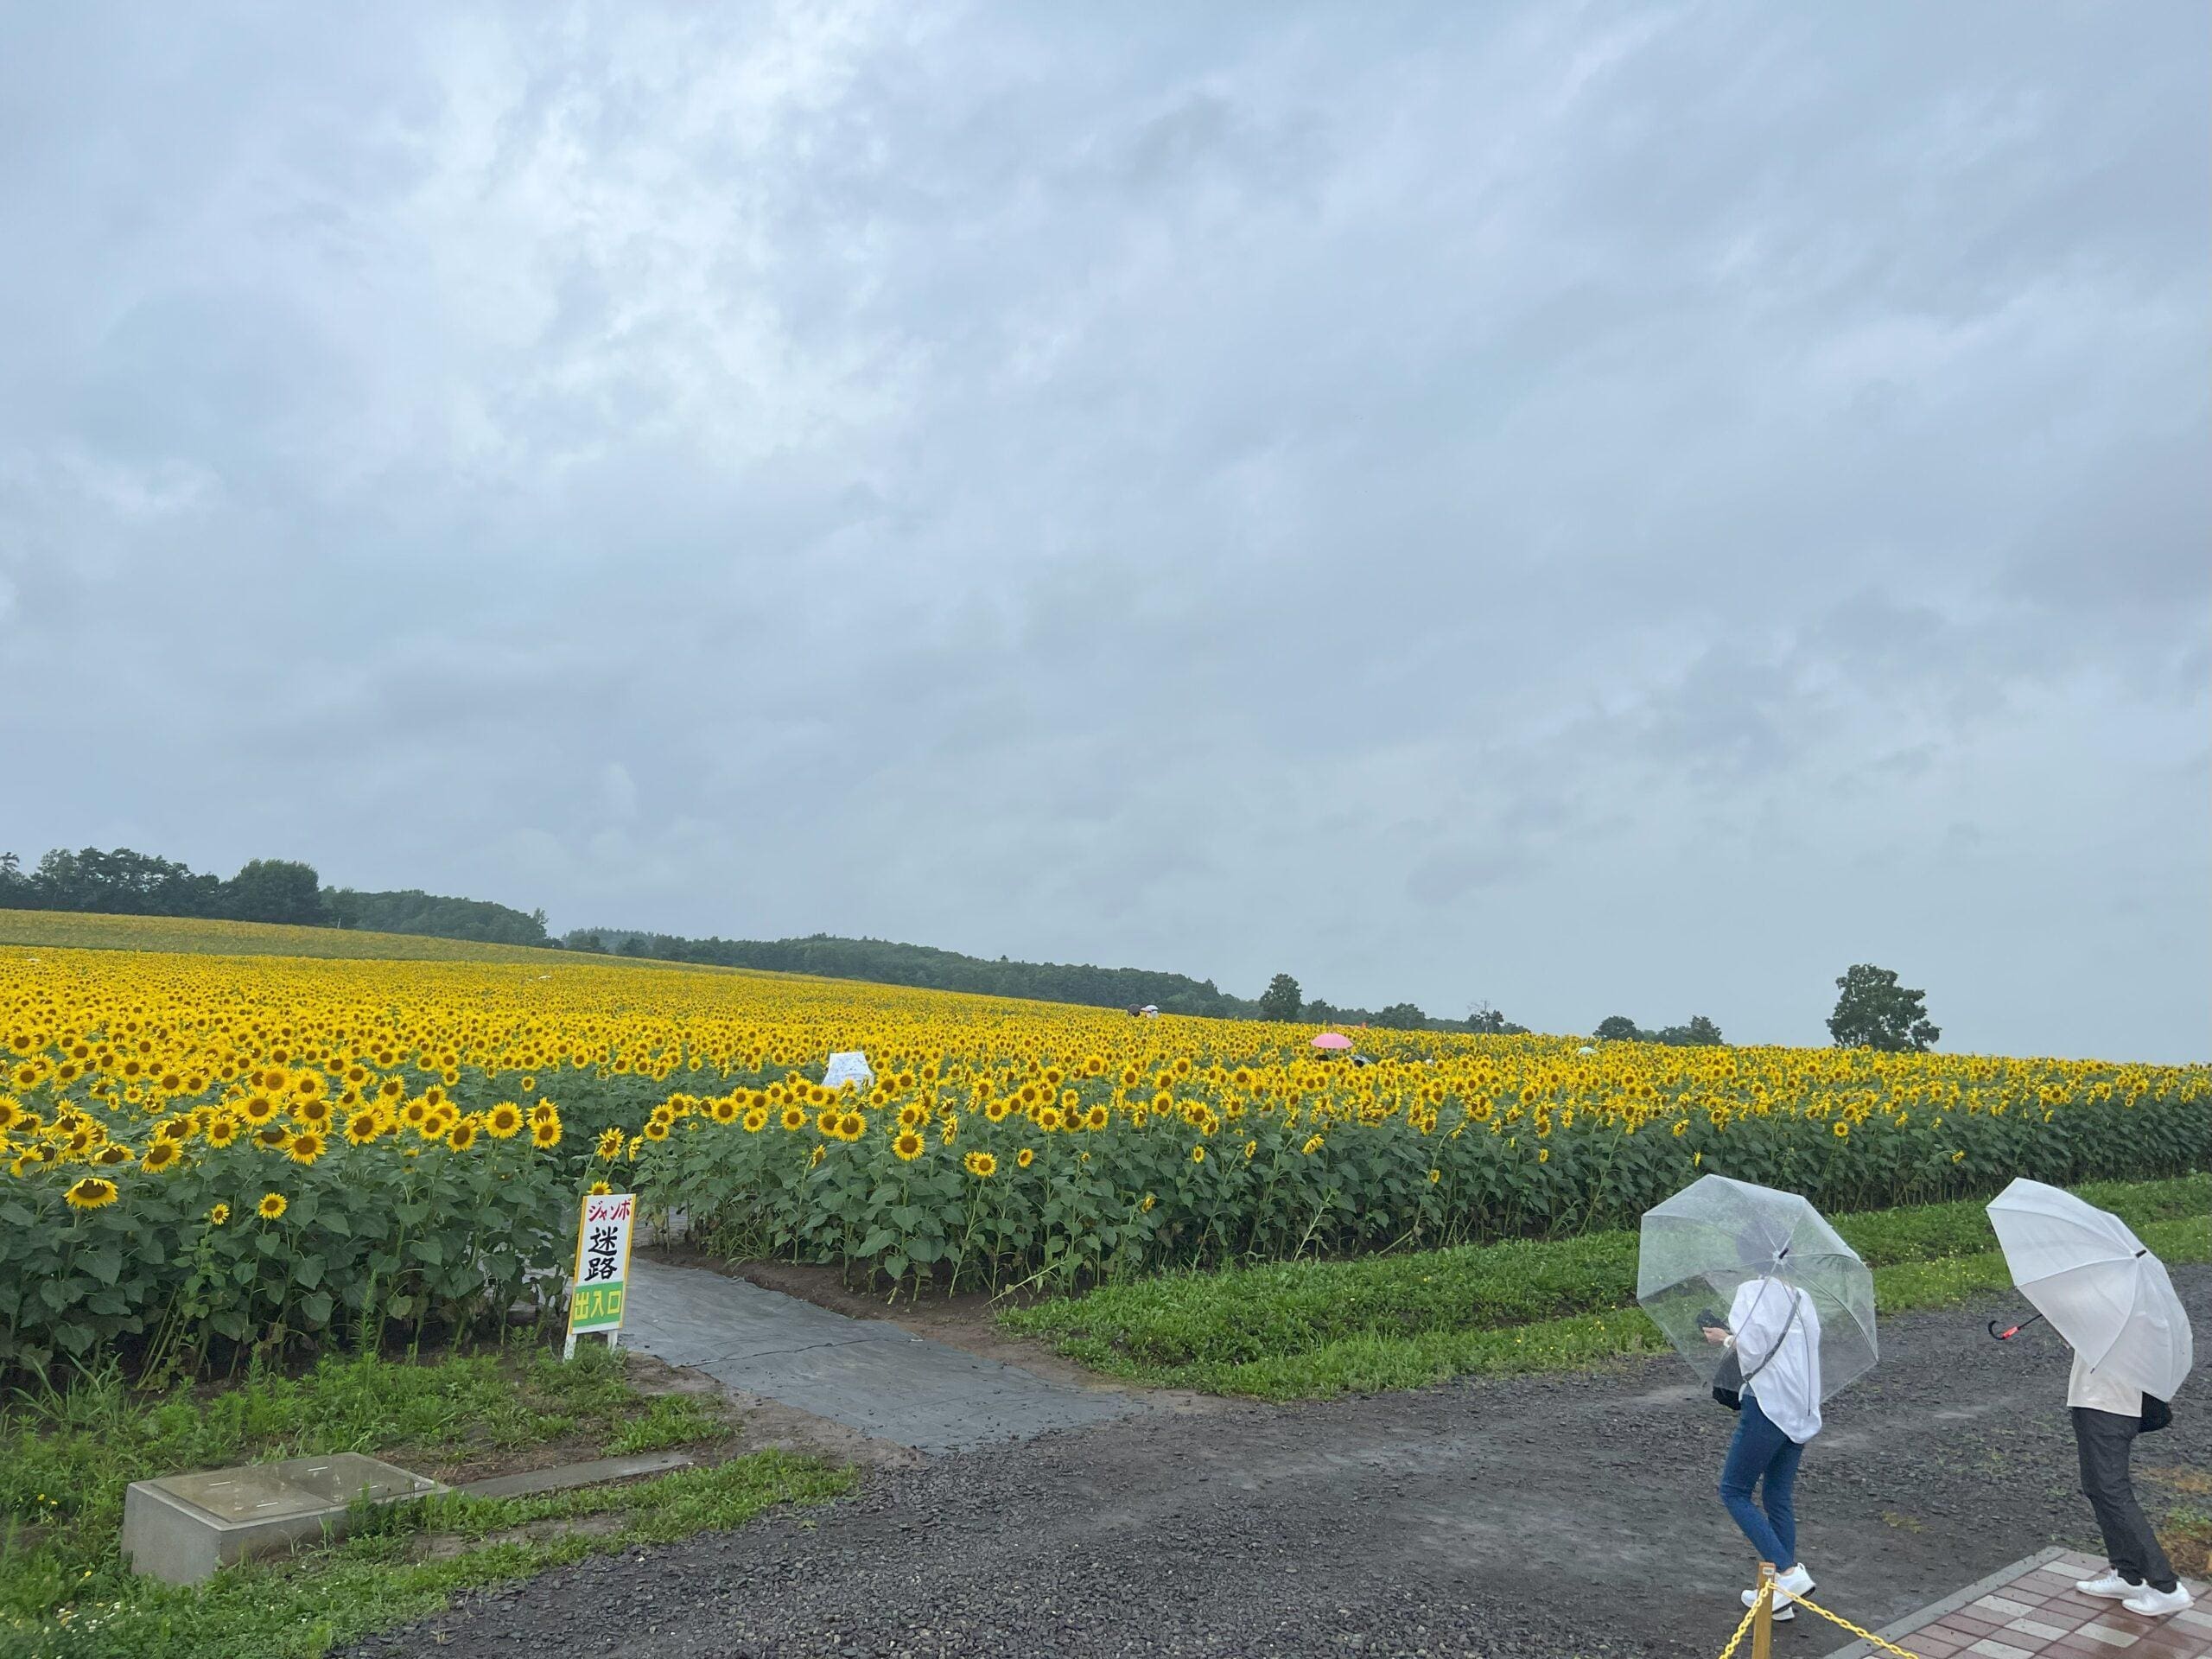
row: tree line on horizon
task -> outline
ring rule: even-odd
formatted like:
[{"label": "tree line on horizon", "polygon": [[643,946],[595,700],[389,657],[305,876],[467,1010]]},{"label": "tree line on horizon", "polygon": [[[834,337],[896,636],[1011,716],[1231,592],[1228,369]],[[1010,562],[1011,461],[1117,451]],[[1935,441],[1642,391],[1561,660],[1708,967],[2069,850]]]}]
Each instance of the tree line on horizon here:
[{"label": "tree line on horizon", "polygon": [[[1173,972],[982,958],[927,946],[822,934],[771,941],[703,939],[632,930],[576,929],[556,939],[547,933],[544,912],[411,890],[371,892],[324,887],[315,867],[295,860],[251,859],[229,879],[127,849],[51,849],[27,871],[15,852],[0,853],[0,907],[270,923],[394,933],[797,974],[1107,1007],[1156,1007],[1164,1013],[1483,1034],[1524,1034],[1529,1031],[1484,1001],[1471,1004],[1464,1020],[1431,1016],[1409,1001],[1372,1010],[1306,999],[1296,978],[1279,972],[1257,999],[1242,999],[1206,981]],[[1835,982],[1840,996],[1827,1024],[1836,1046],[1924,1052],[1942,1033],[1927,1016],[1924,991],[1900,987],[1896,971],[1859,963]],[[1618,1014],[1599,1023],[1595,1039],[1713,1046],[1726,1042],[1716,1022],[1695,1014],[1684,1025],[1647,1031]]]},{"label": "tree line on horizon", "polygon": [[251,859],[230,878],[192,871],[186,864],[123,849],[106,851],[88,848],[77,851],[51,850],[28,871],[16,853],[0,853],[0,909],[33,909],[280,924],[447,938],[499,944],[547,945],[543,912],[525,913],[496,903],[433,895],[416,890],[372,892],[324,887],[314,866],[295,860]]}]

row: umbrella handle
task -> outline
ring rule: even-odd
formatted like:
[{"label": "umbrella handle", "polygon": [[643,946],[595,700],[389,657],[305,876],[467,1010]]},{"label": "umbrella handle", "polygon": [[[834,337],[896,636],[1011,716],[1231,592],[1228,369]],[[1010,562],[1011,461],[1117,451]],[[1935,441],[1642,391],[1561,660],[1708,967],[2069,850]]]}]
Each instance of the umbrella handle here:
[{"label": "umbrella handle", "polygon": [[2044,1316],[2039,1313],[2012,1325],[2009,1328],[2000,1331],[1997,1321],[1988,1321],[1986,1328],[1990,1336],[1998,1341],[2006,1341],[2011,1339],[2029,1325],[2041,1320]]}]

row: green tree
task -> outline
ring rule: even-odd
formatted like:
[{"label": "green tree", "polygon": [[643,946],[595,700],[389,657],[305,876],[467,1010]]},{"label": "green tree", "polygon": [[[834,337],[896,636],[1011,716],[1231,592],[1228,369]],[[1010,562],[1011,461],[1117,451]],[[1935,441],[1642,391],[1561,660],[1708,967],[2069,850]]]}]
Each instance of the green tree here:
[{"label": "green tree", "polygon": [[1897,972],[1869,964],[1857,964],[1835,982],[1840,994],[1827,1025],[1838,1047],[1865,1047],[1884,1052],[1925,1052],[1940,1039],[1941,1030],[1927,1018],[1924,990],[1900,987]]},{"label": "green tree", "polygon": [[364,892],[341,888],[325,893],[326,906],[334,924],[342,928],[393,933],[424,935],[512,944],[540,945],[547,943],[543,911],[528,913],[493,902],[431,895],[418,890]]},{"label": "green tree", "polygon": [[1636,1041],[1643,1039],[1644,1034],[1631,1019],[1624,1015],[1616,1014],[1605,1018],[1597,1026],[1594,1035],[1599,1040]]},{"label": "green tree", "polygon": [[312,866],[292,860],[251,860],[224,887],[222,907],[229,919],[312,925],[325,925],[328,919],[323,906],[318,874]]},{"label": "green tree", "polygon": [[1427,1015],[1416,1005],[1408,1001],[1389,1006],[1377,1011],[1373,1017],[1373,1024],[1384,1029],[1416,1030],[1425,1028]]},{"label": "green tree", "polygon": [[1527,1034],[1528,1028],[1510,1020],[1502,1012],[1485,1000],[1479,1000],[1470,1005],[1465,1025],[1471,1032],[1485,1034]]},{"label": "green tree", "polygon": [[1258,1010],[1262,1018],[1279,1021],[1293,1021],[1298,1018],[1302,1004],[1302,992],[1298,982],[1288,973],[1277,973],[1271,980],[1267,988],[1259,999]]}]

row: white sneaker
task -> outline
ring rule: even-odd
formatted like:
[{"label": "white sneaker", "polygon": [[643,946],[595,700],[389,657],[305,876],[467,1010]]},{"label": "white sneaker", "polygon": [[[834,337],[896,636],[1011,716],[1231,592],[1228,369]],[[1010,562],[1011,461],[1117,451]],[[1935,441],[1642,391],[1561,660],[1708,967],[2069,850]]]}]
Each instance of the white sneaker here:
[{"label": "white sneaker", "polygon": [[[1777,1574],[1773,1580],[1775,1590],[1773,1618],[1777,1622],[1795,1619],[1795,1607],[1789,1605],[1796,1597],[1809,1594],[1815,1586],[1814,1581],[1801,1561],[1786,1572]],[[1756,1604],[1758,1592],[1755,1589],[1743,1592],[1739,1600],[1748,1609]]]},{"label": "white sneaker", "polygon": [[[1778,1593],[1770,1617],[1774,1623],[1792,1621],[1796,1616],[1795,1609],[1786,1598]],[[1743,1605],[1748,1609],[1755,1605],[1758,1597],[1757,1590],[1748,1590],[1742,1592],[1740,1599]]]},{"label": "white sneaker", "polygon": [[2127,1597],[2122,1604],[2126,1610],[2142,1617],[2162,1618],[2184,1610],[2193,1605],[2193,1598],[2187,1589],[2177,1585],[2171,1592],[2160,1592],[2145,1584],[2139,1592]]},{"label": "white sneaker", "polygon": [[2102,1575],[2095,1579],[2076,1581],[2076,1591],[2088,1597],[2123,1600],[2146,1587],[2139,1583],[2130,1584],[2115,1571],[2108,1568]]}]

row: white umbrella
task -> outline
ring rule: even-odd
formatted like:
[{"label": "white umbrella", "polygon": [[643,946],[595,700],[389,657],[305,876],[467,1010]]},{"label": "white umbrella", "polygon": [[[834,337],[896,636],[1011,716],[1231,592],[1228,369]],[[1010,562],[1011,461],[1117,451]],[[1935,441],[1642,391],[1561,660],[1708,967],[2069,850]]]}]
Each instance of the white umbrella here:
[{"label": "white umbrella", "polygon": [[1808,1293],[1818,1321],[1820,1397],[1824,1400],[1872,1369],[1878,1357],[1872,1272],[1813,1205],[1800,1196],[1710,1173],[1643,1214],[1638,1259],[1637,1300],[1683,1357],[1708,1383],[1716,1380],[1724,1351],[1705,1338],[1702,1327],[1722,1324],[1738,1287],[1756,1278],[1772,1278]]},{"label": "white umbrella", "polygon": [[2164,1268],[2121,1219],[2056,1187],[2019,1177],[1986,1206],[2016,1286],[2093,1370],[2161,1401],[2171,1401],[2193,1364],[2193,1338],[2189,1321]]}]

